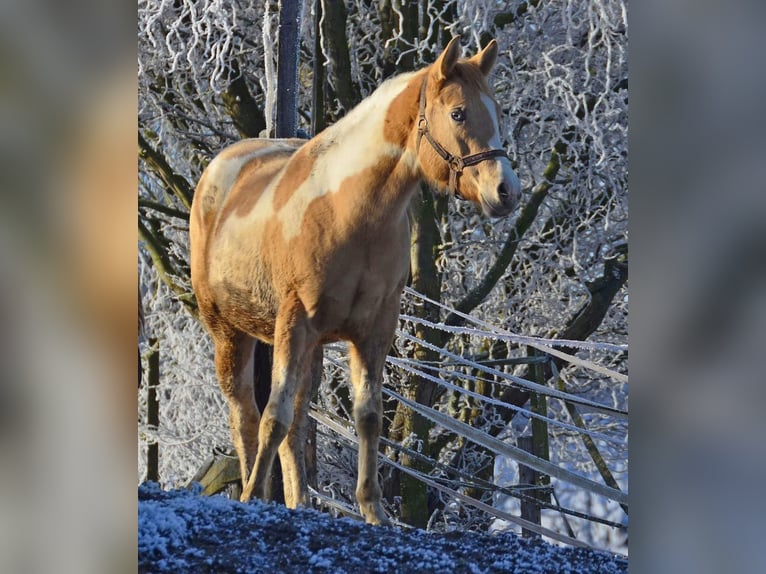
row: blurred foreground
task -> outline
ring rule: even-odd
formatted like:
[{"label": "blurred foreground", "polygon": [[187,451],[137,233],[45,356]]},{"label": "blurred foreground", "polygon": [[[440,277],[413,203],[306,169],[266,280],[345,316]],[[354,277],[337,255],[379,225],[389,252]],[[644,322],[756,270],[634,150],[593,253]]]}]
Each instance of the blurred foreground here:
[{"label": "blurred foreground", "polygon": [[0,461],[0,572],[131,572],[136,566],[135,432],[136,340],[136,86],[132,4],[118,12],[113,2],[40,3],[11,1],[0,7],[0,60],[3,66],[0,145],[4,178],[0,206],[0,315],[4,327],[0,336]]}]

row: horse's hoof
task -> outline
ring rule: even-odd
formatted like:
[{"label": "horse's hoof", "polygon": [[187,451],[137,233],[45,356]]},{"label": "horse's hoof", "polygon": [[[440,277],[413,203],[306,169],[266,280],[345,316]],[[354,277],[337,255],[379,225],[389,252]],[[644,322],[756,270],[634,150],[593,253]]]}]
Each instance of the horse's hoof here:
[{"label": "horse's hoof", "polygon": [[253,497],[253,492],[254,490],[253,485],[247,484],[243,489],[240,498],[240,502],[246,503],[250,501]]},{"label": "horse's hoof", "polygon": [[361,504],[360,507],[361,513],[364,518],[366,523],[373,525],[386,526],[390,526],[391,522],[385,513],[380,503]]}]

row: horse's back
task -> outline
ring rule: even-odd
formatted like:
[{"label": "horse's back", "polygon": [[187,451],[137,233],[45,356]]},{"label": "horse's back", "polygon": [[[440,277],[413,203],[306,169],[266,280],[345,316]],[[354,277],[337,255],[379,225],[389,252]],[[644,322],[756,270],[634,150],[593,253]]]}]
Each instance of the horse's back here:
[{"label": "horse's back", "polygon": [[[245,214],[255,209],[267,186],[284,167],[292,156],[307,140],[292,139],[246,139],[225,148],[213,159],[204,171],[196,188],[190,215],[190,250],[192,283],[202,316],[210,326],[211,320],[220,321],[221,317],[212,317],[225,301],[221,301],[216,286],[218,273],[215,263],[222,261],[221,252],[228,245],[235,251],[241,251],[241,245],[232,245],[232,238],[220,236],[224,221],[234,216]],[[231,260],[230,256],[222,259]]]},{"label": "horse's back", "polygon": [[246,177],[264,180],[269,173],[273,178],[273,172],[280,170],[298,148],[307,142],[304,139],[246,139],[225,148],[213,159],[203,173],[196,189],[191,211],[191,218],[206,231],[211,231],[213,223],[211,219],[221,215],[227,204],[237,203],[230,196],[235,188],[242,191],[240,202],[256,199],[263,186],[242,186],[242,178]]}]

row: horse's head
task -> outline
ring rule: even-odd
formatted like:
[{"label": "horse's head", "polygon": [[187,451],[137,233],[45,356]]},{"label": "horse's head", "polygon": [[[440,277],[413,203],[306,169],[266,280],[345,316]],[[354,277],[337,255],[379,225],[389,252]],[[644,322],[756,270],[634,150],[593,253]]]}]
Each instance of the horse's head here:
[{"label": "horse's head", "polygon": [[426,73],[421,88],[417,143],[419,160],[426,179],[441,186],[449,188],[452,193],[479,204],[486,215],[496,217],[507,215],[515,208],[520,196],[520,183],[501,144],[499,129],[500,109],[489,88],[486,79],[495,62],[498,44],[493,40],[479,53],[468,59],[458,59],[460,54],[459,40],[456,36]]}]

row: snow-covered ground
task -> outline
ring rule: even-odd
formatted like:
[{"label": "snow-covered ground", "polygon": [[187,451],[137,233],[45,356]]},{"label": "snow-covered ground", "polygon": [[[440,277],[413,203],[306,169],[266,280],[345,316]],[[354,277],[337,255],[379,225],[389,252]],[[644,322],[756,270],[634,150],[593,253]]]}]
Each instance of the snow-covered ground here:
[{"label": "snow-covered ground", "polygon": [[511,534],[494,535],[459,532],[441,534],[387,527],[374,527],[346,518],[337,519],[311,509],[289,510],[277,504],[266,504],[256,500],[245,505],[222,496],[206,497],[187,490],[163,491],[156,483],[145,483],[139,487],[138,518],[139,573],[217,572],[268,573],[313,572],[329,573],[406,572],[431,573],[602,573],[606,574],[627,572],[627,562],[623,557],[589,550],[554,546],[538,540],[524,539]]}]

